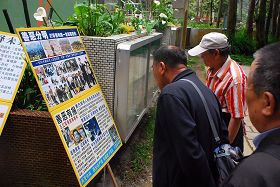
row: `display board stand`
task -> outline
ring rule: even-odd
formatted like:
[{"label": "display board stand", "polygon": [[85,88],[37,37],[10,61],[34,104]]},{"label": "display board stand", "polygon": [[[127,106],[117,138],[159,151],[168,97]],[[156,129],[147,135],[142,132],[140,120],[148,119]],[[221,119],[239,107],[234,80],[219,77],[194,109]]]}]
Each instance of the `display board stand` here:
[{"label": "display board stand", "polygon": [[109,164],[109,162],[106,166],[111,177],[114,187],[119,187],[117,183],[116,179],[112,170]]}]

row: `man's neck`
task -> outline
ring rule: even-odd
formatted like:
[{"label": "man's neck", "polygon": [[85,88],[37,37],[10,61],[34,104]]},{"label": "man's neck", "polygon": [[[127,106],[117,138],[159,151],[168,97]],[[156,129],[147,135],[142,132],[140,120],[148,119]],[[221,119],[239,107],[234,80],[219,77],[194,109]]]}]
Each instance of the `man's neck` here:
[{"label": "man's neck", "polygon": [[228,56],[224,57],[225,56],[222,56],[217,59],[217,63],[211,68],[212,74],[215,74],[224,64],[227,60]]},{"label": "man's neck", "polygon": [[170,83],[173,81],[176,76],[187,69],[187,67],[183,65],[181,66],[180,66],[177,68],[173,70],[172,69],[169,75],[169,79]]}]

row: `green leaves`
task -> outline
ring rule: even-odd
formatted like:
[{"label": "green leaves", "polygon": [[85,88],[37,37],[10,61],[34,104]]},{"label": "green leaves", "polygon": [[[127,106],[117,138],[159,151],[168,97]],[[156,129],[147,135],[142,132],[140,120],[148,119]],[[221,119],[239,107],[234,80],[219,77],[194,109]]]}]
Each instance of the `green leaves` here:
[{"label": "green leaves", "polygon": [[[108,8],[105,4],[97,4],[87,3],[89,4],[81,3],[76,3],[74,7],[74,12],[73,16],[70,16],[64,25],[77,25],[80,31],[83,35],[94,36],[108,36],[113,34],[117,34],[118,29],[121,23],[123,23],[125,19],[125,14],[121,11],[114,11],[110,12]],[[115,10],[119,7],[115,6]]]},{"label": "green leaves", "polygon": [[37,85],[37,83],[33,75],[31,68],[27,62],[27,65],[20,85],[13,105],[14,108],[22,108],[34,110],[47,110],[47,107],[44,101],[40,91]]},{"label": "green leaves", "polygon": [[159,1],[153,1],[152,6],[152,15],[156,22],[155,27],[155,29],[159,31],[163,31],[168,25],[168,24],[177,22],[174,16],[174,13],[172,5],[172,0],[163,0]]}]

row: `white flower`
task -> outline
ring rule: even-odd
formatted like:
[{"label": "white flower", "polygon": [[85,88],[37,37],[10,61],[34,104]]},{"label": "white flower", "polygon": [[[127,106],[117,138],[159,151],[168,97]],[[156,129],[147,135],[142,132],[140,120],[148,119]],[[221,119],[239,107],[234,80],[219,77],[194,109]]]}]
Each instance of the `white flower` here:
[{"label": "white flower", "polygon": [[159,17],[163,18],[167,18],[167,17],[164,13],[160,13]]},{"label": "white flower", "polygon": [[162,24],[165,25],[166,23],[166,21],[162,20]]},{"label": "white flower", "polygon": [[43,7],[39,7],[35,13],[34,14],[34,18],[38,21],[43,21],[43,18],[47,16],[46,13],[45,9]]},{"label": "white flower", "polygon": [[160,1],[154,0],[154,2],[156,5],[160,5]]},{"label": "white flower", "polygon": [[178,9],[174,9],[175,13],[176,12],[180,11]]}]

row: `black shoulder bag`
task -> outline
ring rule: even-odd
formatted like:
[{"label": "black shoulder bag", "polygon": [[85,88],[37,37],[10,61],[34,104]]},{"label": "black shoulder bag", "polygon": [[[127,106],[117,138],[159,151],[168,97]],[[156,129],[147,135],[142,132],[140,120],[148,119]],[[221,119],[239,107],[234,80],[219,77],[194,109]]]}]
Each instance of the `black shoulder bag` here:
[{"label": "black shoulder bag", "polygon": [[179,79],[181,80],[189,82],[195,89],[198,93],[204,105],[207,115],[211,128],[212,132],[214,136],[215,140],[217,146],[214,151],[214,161],[216,165],[219,174],[217,182],[218,185],[221,185],[224,180],[229,176],[232,171],[237,165],[243,156],[241,150],[237,147],[232,147],[231,145],[227,144],[222,144],[217,132],[213,119],[205,99],[199,88],[192,81],[185,79]]}]

